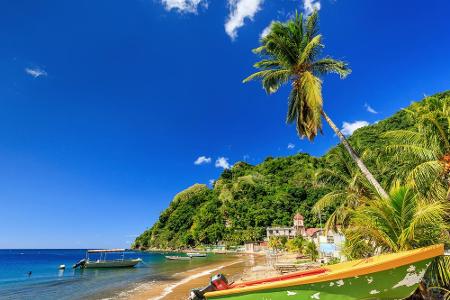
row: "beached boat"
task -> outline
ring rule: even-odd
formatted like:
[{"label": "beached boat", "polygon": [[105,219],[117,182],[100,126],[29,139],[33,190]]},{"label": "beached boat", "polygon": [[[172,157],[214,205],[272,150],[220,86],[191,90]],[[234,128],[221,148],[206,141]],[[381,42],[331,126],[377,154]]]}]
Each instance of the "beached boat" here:
[{"label": "beached boat", "polygon": [[165,256],[166,259],[173,260],[189,260],[192,258],[189,256]]},{"label": "beached boat", "polygon": [[[85,259],[81,260],[72,267],[77,269],[77,267],[84,268],[116,268],[133,267],[142,261],[140,258],[134,259],[125,259],[125,249],[111,249],[107,250],[87,250]],[[106,259],[108,253],[121,253],[121,258],[117,259]],[[94,260],[90,260],[90,254],[99,254],[99,258]]]},{"label": "beached boat", "polygon": [[237,299],[241,300],[266,299],[276,300],[281,299],[320,299],[324,300],[379,299],[402,299],[411,295],[417,288],[433,258],[444,254],[444,245],[435,245],[428,247],[392,254],[387,254],[359,260],[346,262],[315,269],[293,273],[282,276],[228,285],[225,278],[221,276],[213,277],[209,286],[205,288],[191,291],[191,299]]},{"label": "beached boat", "polygon": [[188,252],[187,254],[186,252],[187,256],[192,257],[204,257],[208,256],[204,253],[194,252]]}]

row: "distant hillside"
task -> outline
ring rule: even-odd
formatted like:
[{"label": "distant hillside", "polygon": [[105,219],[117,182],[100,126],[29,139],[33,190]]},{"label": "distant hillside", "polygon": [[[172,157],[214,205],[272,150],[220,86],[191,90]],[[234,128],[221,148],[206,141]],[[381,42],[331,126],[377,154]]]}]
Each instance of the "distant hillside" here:
[{"label": "distant hillside", "polygon": [[[317,200],[329,190],[329,186],[316,184],[314,174],[323,167],[332,168],[330,161],[330,154],[338,150],[339,146],[332,148],[324,157],[316,158],[304,153],[292,156],[275,158],[269,157],[263,162],[255,166],[242,162],[237,163],[229,170],[225,170],[215,183],[213,189],[201,184],[194,185],[176,195],[166,210],[162,212],[157,222],[137,238],[133,244],[133,248],[180,248],[203,244],[213,244],[223,240],[235,244],[264,238],[266,226],[279,225],[291,225],[293,214],[298,211],[305,217],[305,226],[318,226],[319,218],[311,213],[311,208]],[[384,147],[381,134],[389,130],[410,128],[415,123],[403,109],[391,117],[372,125],[359,129],[350,137],[350,141],[360,154],[366,150]],[[382,184],[390,180],[385,173],[377,173],[379,161],[366,160],[367,165]],[[450,102],[450,91],[431,96]],[[330,212],[324,212],[321,219],[325,221]],[[426,99],[411,105],[422,105]],[[391,169],[396,166],[386,166]]]}]

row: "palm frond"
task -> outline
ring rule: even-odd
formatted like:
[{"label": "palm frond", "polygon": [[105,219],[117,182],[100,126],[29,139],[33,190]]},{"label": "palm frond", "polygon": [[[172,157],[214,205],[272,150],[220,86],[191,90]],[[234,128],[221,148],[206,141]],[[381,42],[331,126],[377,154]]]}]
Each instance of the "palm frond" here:
[{"label": "palm frond", "polygon": [[324,75],[330,73],[334,73],[339,75],[341,79],[343,79],[347,77],[351,72],[351,70],[346,62],[337,60],[327,57],[328,58],[321,59],[317,61],[312,64],[312,68],[313,72],[318,74],[319,75]]},{"label": "palm frond", "polygon": [[312,209],[312,212],[316,213],[320,213],[323,209],[333,206],[335,206],[339,205],[344,201],[345,197],[345,193],[343,193],[339,191],[332,191],[321,198],[315,203]]},{"label": "palm frond", "polygon": [[298,60],[297,64],[300,65],[307,63],[314,60],[315,57],[319,54],[320,50],[324,47],[321,43],[321,35],[317,35],[311,39],[305,47],[302,52]]}]

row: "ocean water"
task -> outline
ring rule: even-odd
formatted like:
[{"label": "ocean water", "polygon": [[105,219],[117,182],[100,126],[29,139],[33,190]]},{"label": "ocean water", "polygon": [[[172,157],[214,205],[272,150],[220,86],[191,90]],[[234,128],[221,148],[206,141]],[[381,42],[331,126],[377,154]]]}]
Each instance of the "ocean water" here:
[{"label": "ocean water", "polygon": [[[126,258],[140,258],[144,261],[134,268],[102,269],[72,269],[72,265],[85,257],[85,250],[14,250],[0,250],[0,299],[98,299],[113,298],[123,291],[130,289],[143,282],[156,282],[169,280],[173,274],[217,262],[230,260],[232,258],[222,255],[209,255],[205,258],[195,258],[189,261],[167,261],[164,256],[170,254],[128,251],[125,255]],[[67,267],[64,271],[57,268],[63,263]],[[108,254],[108,258],[114,259],[116,254]],[[32,274],[28,275],[31,270]]]}]

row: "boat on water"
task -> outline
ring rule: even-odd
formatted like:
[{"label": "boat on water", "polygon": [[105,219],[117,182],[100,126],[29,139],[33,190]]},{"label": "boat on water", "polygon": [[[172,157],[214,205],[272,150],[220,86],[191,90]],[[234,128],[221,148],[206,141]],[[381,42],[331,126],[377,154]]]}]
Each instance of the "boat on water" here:
[{"label": "boat on water", "polygon": [[191,257],[189,256],[177,256],[173,255],[175,256],[165,256],[166,259],[171,260],[191,260]]},{"label": "boat on water", "polygon": [[205,257],[207,256],[206,253],[193,252],[189,252],[185,254],[187,254],[187,256],[192,257]]},{"label": "boat on water", "polygon": [[[77,263],[73,265],[73,268],[116,268],[133,267],[143,261],[139,258],[133,259],[125,259],[125,249],[111,249],[107,250],[86,250],[86,257]],[[120,258],[116,259],[107,259],[107,253],[121,253]],[[100,258],[96,259],[91,259],[89,254],[98,254]]]},{"label": "boat on water", "polygon": [[403,299],[409,297],[417,288],[431,262],[435,257],[444,255],[444,245],[436,245],[428,247],[396,253],[376,256],[365,259],[350,261],[309,270],[291,273],[282,276],[228,285],[226,278],[220,274],[213,277],[207,287],[192,290],[190,298],[194,300],[205,299],[237,299],[242,300],[265,299],[277,300],[284,299],[316,299],[327,300],[382,299]]}]

